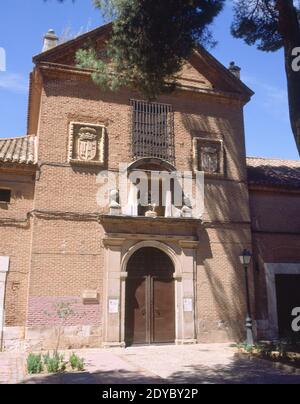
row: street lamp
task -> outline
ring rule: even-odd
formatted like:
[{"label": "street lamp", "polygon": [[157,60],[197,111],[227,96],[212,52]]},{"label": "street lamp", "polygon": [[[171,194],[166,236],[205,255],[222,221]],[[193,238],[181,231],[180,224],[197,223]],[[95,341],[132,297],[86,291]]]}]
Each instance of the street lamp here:
[{"label": "street lamp", "polygon": [[251,252],[245,249],[240,256],[240,261],[244,268],[245,272],[245,278],[246,294],[247,312],[246,321],[247,341],[246,341],[248,346],[253,346],[254,344],[253,331],[253,325],[251,312],[250,295],[249,289],[248,272],[248,268],[250,264],[252,256]]}]

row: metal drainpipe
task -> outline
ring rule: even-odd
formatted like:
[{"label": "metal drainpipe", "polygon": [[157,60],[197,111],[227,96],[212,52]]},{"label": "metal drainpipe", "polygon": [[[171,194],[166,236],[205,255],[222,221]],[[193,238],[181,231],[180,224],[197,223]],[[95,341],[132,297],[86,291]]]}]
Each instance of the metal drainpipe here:
[{"label": "metal drainpipe", "polygon": [[0,310],[0,351],[2,351],[3,345],[3,333],[5,317],[5,300],[6,280],[9,267],[9,257],[0,257]]},{"label": "metal drainpipe", "polygon": [[196,340],[198,341],[198,326],[197,322],[198,316],[198,308],[197,289],[197,250],[194,250],[194,260],[193,267],[194,265],[193,272],[193,277],[194,297],[194,335]]}]

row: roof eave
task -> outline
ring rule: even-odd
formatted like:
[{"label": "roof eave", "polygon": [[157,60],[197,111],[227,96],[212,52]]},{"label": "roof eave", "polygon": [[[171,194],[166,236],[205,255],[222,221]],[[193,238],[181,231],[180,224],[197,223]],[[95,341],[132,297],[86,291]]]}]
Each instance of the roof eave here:
[{"label": "roof eave", "polygon": [[200,58],[202,53],[215,67],[217,69],[222,73],[227,80],[227,82],[233,86],[238,90],[244,93],[249,100],[250,100],[253,95],[255,95],[255,92],[251,89],[241,80],[233,75],[229,70],[201,45],[197,45],[195,52],[196,52]]},{"label": "roof eave", "polygon": [[112,24],[111,22],[109,23],[104,25],[100,27],[95,28],[95,29],[63,43],[55,47],[44,52],[38,54],[33,57],[33,63],[36,64],[41,61],[44,61],[53,56],[57,53],[61,52],[63,49],[71,47],[87,39],[96,35],[99,35],[104,34],[112,30]]}]

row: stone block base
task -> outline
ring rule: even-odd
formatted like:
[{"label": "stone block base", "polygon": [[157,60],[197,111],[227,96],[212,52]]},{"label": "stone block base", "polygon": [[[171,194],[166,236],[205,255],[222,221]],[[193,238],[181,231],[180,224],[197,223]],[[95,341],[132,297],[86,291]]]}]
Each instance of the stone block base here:
[{"label": "stone block base", "polygon": [[187,339],[183,340],[176,340],[175,343],[177,345],[190,345],[197,344],[197,340],[195,339]]},{"label": "stone block base", "polygon": [[198,324],[197,343],[225,343],[240,342],[245,339],[244,322],[243,320],[229,323],[221,320],[199,320]]},{"label": "stone block base", "polygon": [[20,352],[24,351],[25,335],[25,327],[4,327],[3,332],[2,349],[3,351],[12,352]]},{"label": "stone block base", "polygon": [[119,343],[112,343],[106,342],[102,344],[102,347],[107,349],[112,348],[124,348],[124,349],[126,348],[126,344],[125,342]]},{"label": "stone block base", "polygon": [[43,351],[52,350],[57,348],[62,349],[100,348],[102,345],[102,327],[94,326],[69,326],[60,328],[58,327],[31,327],[27,328],[23,327],[5,327],[3,335],[3,351]]}]

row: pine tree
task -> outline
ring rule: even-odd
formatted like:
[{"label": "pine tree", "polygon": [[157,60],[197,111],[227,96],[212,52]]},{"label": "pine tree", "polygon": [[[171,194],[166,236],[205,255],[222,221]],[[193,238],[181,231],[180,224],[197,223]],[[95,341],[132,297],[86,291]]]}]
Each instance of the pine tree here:
[{"label": "pine tree", "polygon": [[113,26],[111,38],[107,45],[105,58],[99,58],[95,49],[80,50],[77,55],[77,62],[82,67],[94,69],[93,78],[99,85],[115,90],[121,87],[131,87],[140,91],[149,99],[154,99],[160,94],[167,91],[171,91],[175,88],[176,78],[184,62],[189,56],[197,44],[212,45],[213,41],[209,30],[209,26],[222,9],[224,4],[225,0],[165,0],[161,1],[153,0],[95,0],[94,2],[109,18],[113,19]]},{"label": "pine tree", "polygon": [[293,68],[293,63],[295,56],[294,48],[295,49],[300,47],[300,1],[296,0],[241,0],[235,3],[234,11],[235,15],[232,27],[232,32],[235,37],[244,39],[245,42],[250,45],[257,45],[258,49],[263,51],[272,52],[284,48],[286,76],[287,76],[290,117],[291,124],[298,149],[300,155],[300,72]]}]

